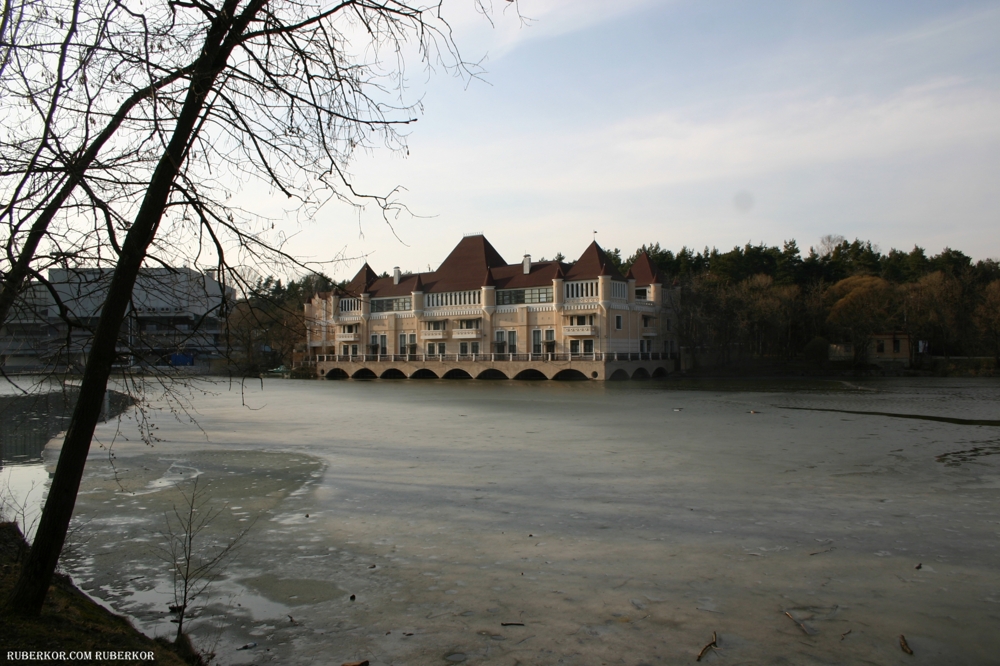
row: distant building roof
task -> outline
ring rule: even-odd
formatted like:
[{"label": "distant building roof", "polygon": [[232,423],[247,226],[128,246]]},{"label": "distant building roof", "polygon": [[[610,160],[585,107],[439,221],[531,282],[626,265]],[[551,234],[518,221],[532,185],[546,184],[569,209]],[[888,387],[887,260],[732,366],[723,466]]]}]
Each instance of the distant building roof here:
[{"label": "distant building roof", "polygon": [[532,262],[526,274],[523,263],[508,264],[483,235],[465,236],[435,271],[402,275],[397,285],[392,277],[379,277],[366,262],[343,291],[352,296],[368,293],[371,298],[379,298],[407,296],[416,291],[431,293],[477,290],[485,286],[494,286],[498,289],[516,289],[551,286],[553,279],[580,280],[606,275],[615,280],[625,281],[603,250],[594,241],[575,264],[568,265],[558,261]]}]

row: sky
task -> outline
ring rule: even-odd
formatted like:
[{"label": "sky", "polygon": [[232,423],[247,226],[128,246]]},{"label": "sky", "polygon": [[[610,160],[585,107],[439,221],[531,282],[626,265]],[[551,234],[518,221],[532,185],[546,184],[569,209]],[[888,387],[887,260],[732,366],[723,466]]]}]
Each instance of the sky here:
[{"label": "sky", "polygon": [[350,171],[356,187],[375,193],[402,186],[401,199],[415,214],[394,219],[391,229],[372,209],[361,214],[332,202],[307,219],[260,192],[243,205],[279,219],[291,253],[318,263],[343,255],[354,259],[321,267],[335,279],[351,278],[365,258],[376,271],[435,269],[465,233],[483,232],[510,264],[523,257],[579,256],[592,240],[630,255],[640,244],[656,242],[669,249],[717,247],[724,251],[747,243],[775,245],[795,238],[804,252],[829,233],[871,241],[884,251],[922,246],[933,254],[948,246],[980,259],[1000,256],[1000,2],[814,1],[519,0],[521,21],[505,0],[494,1],[493,25],[470,10],[471,0],[445,0],[445,10],[464,58],[483,62],[483,80],[465,80],[410,67],[408,90],[424,107],[408,138],[408,156],[382,151],[361,155]]}]

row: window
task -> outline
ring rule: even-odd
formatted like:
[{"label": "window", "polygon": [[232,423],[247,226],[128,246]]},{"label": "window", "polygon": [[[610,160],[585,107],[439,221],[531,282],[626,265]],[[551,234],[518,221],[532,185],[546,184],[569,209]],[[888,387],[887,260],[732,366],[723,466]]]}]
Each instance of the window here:
[{"label": "window", "polygon": [[623,317],[620,315],[616,315],[615,318],[615,327],[617,330],[621,330],[623,326]]},{"label": "window", "polygon": [[427,343],[427,354],[430,355],[434,355],[435,349],[435,343],[431,342]]},{"label": "window", "polygon": [[635,296],[636,300],[647,300],[647,288],[636,288],[635,292]]},{"label": "window", "polygon": [[646,328],[652,326],[653,317],[644,315],[642,319],[643,327]]},{"label": "window", "polygon": [[398,353],[402,354],[406,354],[406,343],[407,337],[405,333],[401,333],[399,336],[399,340]]},{"label": "window", "polygon": [[545,332],[545,353],[555,353],[555,329],[547,329]]},{"label": "window", "polygon": [[542,354],[542,332],[539,328],[532,331],[532,354]]},{"label": "window", "polygon": [[479,319],[468,319],[464,320],[459,320],[459,329],[479,329],[481,320]]},{"label": "window", "polygon": [[592,354],[594,351],[593,339],[588,339],[583,341],[583,348],[584,354]]},{"label": "window", "polygon": [[512,330],[508,332],[507,338],[508,344],[508,349],[509,353],[513,354],[517,353],[517,332]]},{"label": "window", "polygon": [[479,342],[472,342],[471,345],[471,354],[476,355],[480,353],[479,344]]},{"label": "window", "polygon": [[358,346],[357,344],[353,344],[352,346],[351,344],[351,355],[353,356],[357,356],[358,354]]},{"label": "window", "polygon": [[901,340],[897,339],[895,339],[891,342],[893,342],[893,353],[897,353],[895,354],[901,353]]},{"label": "window", "polygon": [[553,302],[553,293],[551,285],[550,287],[543,287],[523,289],[500,290],[496,292],[496,304],[499,305],[545,303]]},{"label": "window", "polygon": [[443,355],[445,354],[446,344],[447,343],[438,343],[437,348],[438,354]]},{"label": "window", "polygon": [[580,353],[580,340],[570,340],[570,353],[576,355]]},{"label": "window", "polygon": [[411,297],[399,297],[397,298],[383,298],[371,300],[371,313],[397,311],[409,311],[411,308]]},{"label": "window", "polygon": [[879,353],[884,353],[885,351],[885,341],[883,340],[878,340],[876,343],[876,352]]},{"label": "window", "polygon": [[344,356],[350,355],[349,354],[349,345],[344,344],[346,345],[343,345],[342,352]]},{"label": "window", "polygon": [[384,355],[388,353],[387,346],[387,335],[379,335],[379,353]]},{"label": "window", "polygon": [[502,330],[496,330],[495,333],[495,338],[494,349],[496,353],[506,353],[506,331]]},{"label": "window", "polygon": [[468,348],[468,343],[466,342],[460,342],[460,349],[459,353],[462,355],[466,355],[469,353]]},{"label": "window", "polygon": [[462,305],[472,305],[479,304],[481,300],[481,291],[477,289],[469,291],[457,292],[432,293],[425,296],[425,307],[436,307]]},{"label": "window", "polygon": [[445,326],[446,322],[445,320],[438,320],[434,321],[430,321],[426,323],[428,323],[428,330],[434,330],[436,331],[441,330],[445,330]]}]

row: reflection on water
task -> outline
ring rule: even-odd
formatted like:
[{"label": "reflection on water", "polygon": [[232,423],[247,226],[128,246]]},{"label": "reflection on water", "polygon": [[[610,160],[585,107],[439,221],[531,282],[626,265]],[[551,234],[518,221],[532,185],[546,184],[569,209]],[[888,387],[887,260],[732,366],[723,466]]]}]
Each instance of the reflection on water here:
[{"label": "reflection on water", "polygon": [[[17,520],[24,535],[30,542],[38,520],[50,477],[43,458],[43,450],[50,441],[66,429],[72,414],[79,391],[77,387],[43,380],[29,381],[16,385],[8,381],[0,382],[0,520]],[[121,413],[132,403],[128,395],[109,390],[105,406],[105,419]]]},{"label": "reflection on water", "polygon": [[4,464],[13,464],[37,462],[42,459],[42,450],[50,439],[66,428],[79,391],[74,387],[67,387],[63,390],[23,395],[0,395],[0,461]]},{"label": "reflection on water", "polygon": [[[42,460],[42,450],[51,439],[65,430],[70,420],[79,392],[76,386],[43,381],[19,386],[6,381],[0,381],[0,465],[34,463]],[[123,413],[132,403],[132,399],[126,394],[113,390],[108,390],[101,416],[105,420]]]}]

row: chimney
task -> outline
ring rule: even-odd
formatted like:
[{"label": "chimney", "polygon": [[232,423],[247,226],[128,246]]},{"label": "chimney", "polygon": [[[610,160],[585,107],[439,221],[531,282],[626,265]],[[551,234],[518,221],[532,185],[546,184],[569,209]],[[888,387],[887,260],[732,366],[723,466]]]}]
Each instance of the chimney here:
[{"label": "chimney", "polygon": [[398,266],[394,267],[394,271],[393,276],[394,284],[397,285],[399,284],[400,276],[401,276],[400,269]]},{"label": "chimney", "polygon": [[530,254],[525,254],[523,260],[523,274],[529,274],[531,269],[531,258]]}]

